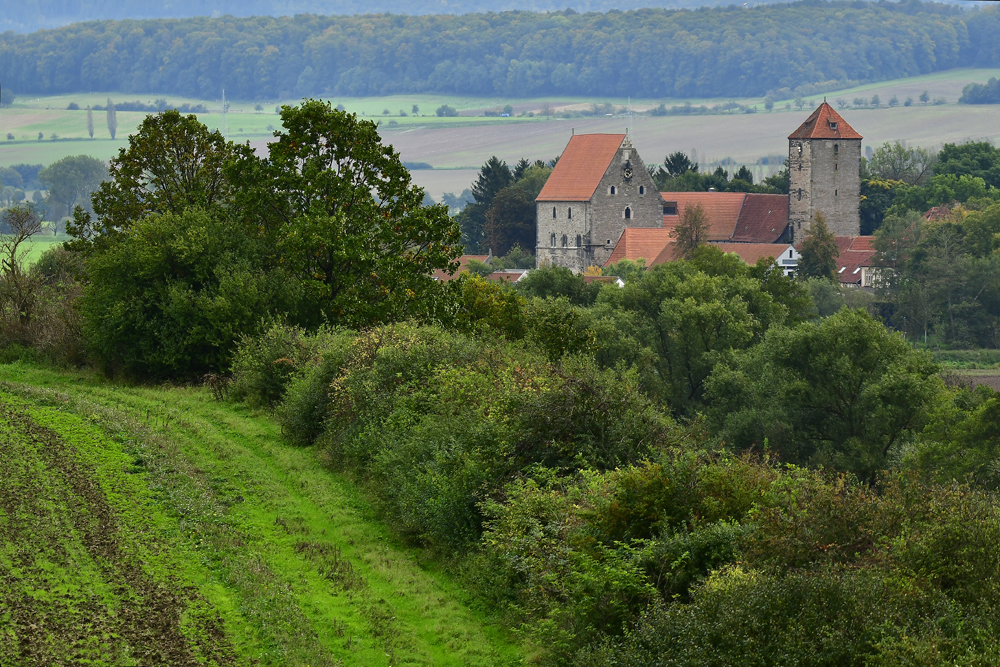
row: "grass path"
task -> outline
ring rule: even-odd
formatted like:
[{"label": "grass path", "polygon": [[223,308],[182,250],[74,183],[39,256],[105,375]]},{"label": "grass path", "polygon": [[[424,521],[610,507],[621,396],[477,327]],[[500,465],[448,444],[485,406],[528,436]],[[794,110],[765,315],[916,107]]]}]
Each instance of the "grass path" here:
[{"label": "grass path", "polygon": [[[88,595],[27,624],[49,636],[37,650],[76,645],[51,628],[70,628],[83,602],[101,613],[105,649],[97,648],[98,664],[158,664],[142,656],[175,647],[178,657],[171,664],[354,665],[496,665],[520,663],[519,649],[463,602],[463,593],[445,574],[421,567],[415,553],[396,544],[349,482],[325,468],[315,451],[283,445],[275,423],[244,408],[214,401],[206,389],[194,388],[125,388],[89,376],[10,365],[0,369],[0,439],[0,466],[20,470],[16,482],[0,481],[0,498],[37,498],[24,507],[0,500],[0,576],[17,583],[20,608],[30,609],[25,591],[53,590],[42,578],[43,563],[30,572],[14,567],[11,554],[49,553],[63,581],[76,581]],[[114,534],[119,556],[109,557],[87,541],[91,534]],[[155,618],[166,634],[143,643],[122,636],[122,627],[146,637]],[[73,477],[52,462],[46,441],[59,442],[59,456],[77,467]],[[2,615],[9,602],[0,590],[0,645],[14,622]],[[92,507],[100,507],[107,526],[87,528],[92,520]],[[22,528],[33,523],[19,518],[40,515],[37,531]],[[35,488],[34,494],[6,493],[17,484],[20,489]],[[35,664],[14,661],[0,653],[1,664]]]}]

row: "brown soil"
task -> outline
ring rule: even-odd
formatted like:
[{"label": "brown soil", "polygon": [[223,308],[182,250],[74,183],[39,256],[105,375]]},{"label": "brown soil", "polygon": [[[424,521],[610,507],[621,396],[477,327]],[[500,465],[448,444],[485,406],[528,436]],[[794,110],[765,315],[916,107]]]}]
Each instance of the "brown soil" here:
[{"label": "brown soil", "polygon": [[[0,524],[0,551],[12,556],[9,569],[0,564],[0,627],[0,663],[7,665],[73,665],[94,659],[142,665],[236,665],[234,653],[217,614],[209,613],[207,602],[191,587],[153,580],[130,553],[118,518],[92,472],[76,458],[73,448],[55,432],[36,423],[26,414],[0,404],[0,423],[5,423],[6,437],[0,436],[0,515],[8,519]],[[52,564],[71,573],[75,567],[71,543],[79,543],[99,570],[106,589],[102,592],[68,588],[58,594],[50,570]]]}]

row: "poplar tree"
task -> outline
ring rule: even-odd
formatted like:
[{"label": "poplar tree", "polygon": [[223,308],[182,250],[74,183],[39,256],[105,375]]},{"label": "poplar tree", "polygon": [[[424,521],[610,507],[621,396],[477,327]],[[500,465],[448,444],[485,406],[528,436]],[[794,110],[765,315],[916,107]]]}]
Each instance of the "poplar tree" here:
[{"label": "poplar tree", "polygon": [[88,104],[87,111],[87,130],[90,138],[94,138],[94,122],[92,108]]},{"label": "poplar tree", "polygon": [[108,98],[107,107],[107,124],[110,135],[112,139],[115,139],[118,125],[116,111],[116,109],[112,101]]}]

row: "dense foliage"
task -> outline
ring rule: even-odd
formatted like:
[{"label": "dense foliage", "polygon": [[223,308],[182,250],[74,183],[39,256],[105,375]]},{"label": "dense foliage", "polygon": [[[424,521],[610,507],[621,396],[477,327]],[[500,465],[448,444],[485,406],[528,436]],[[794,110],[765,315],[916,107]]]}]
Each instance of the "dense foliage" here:
[{"label": "dense foliage", "polygon": [[0,79],[16,93],[51,94],[92,90],[133,92],[153,90],[215,100],[223,87],[231,97],[258,100],[318,94],[372,95],[402,92],[427,92],[527,96],[557,94],[657,97],[711,97],[794,93],[922,74],[959,66],[1000,66],[1000,15],[995,7],[968,13],[952,5],[914,2],[898,3],[811,2],[691,11],[652,9],[579,14],[571,10],[549,13],[512,12],[445,16],[378,15],[327,17],[305,14],[290,18],[200,18],[169,20],[88,22],[27,35],[7,33],[0,36]]},{"label": "dense foliage", "polygon": [[110,177],[93,197],[95,216],[78,207],[68,228],[76,238],[69,246],[87,257],[88,277],[82,308],[92,349],[107,368],[145,377],[174,377],[227,369],[238,339],[277,319],[311,327],[326,323],[360,326],[406,318],[448,315],[442,288],[430,277],[435,269],[448,269],[459,252],[458,231],[442,207],[422,207],[423,191],[413,186],[396,153],[382,144],[374,125],[320,102],[309,101],[296,108],[283,107],[284,130],[262,158],[245,145],[237,148],[190,117],[171,110],[148,118],[110,166]]},{"label": "dense foliage", "polygon": [[[327,328],[314,335],[280,325],[243,343],[236,357],[234,389],[242,399],[274,410],[291,442],[320,448],[329,464],[354,476],[378,502],[381,514],[404,538],[429,547],[460,573],[480,601],[537,646],[535,660],[545,665],[912,664],[911,656],[988,665],[1000,629],[995,618],[999,516],[991,497],[974,487],[996,488],[997,402],[991,390],[947,390],[930,360],[862,311],[843,310],[827,319],[812,321],[803,288],[766,263],[751,268],[711,248],[699,248],[693,258],[633,275],[626,287],[589,285],[564,269],[537,269],[518,291],[471,276],[454,282],[458,311],[449,325],[396,324],[359,332]],[[967,475],[972,487],[953,484]]]},{"label": "dense foliage", "polygon": [[986,84],[981,84],[971,83],[964,87],[959,103],[976,104],[1000,104],[1000,80],[992,76]]}]

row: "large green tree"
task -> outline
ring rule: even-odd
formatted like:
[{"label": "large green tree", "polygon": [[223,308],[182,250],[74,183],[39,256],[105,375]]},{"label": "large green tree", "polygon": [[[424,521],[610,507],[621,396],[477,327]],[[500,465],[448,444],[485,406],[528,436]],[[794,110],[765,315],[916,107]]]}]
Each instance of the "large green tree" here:
[{"label": "large green tree", "polygon": [[423,206],[424,190],[414,185],[397,152],[382,143],[376,124],[317,100],[307,100],[297,107],[281,107],[283,129],[268,147],[268,157],[259,157],[246,148],[228,173],[237,192],[233,209],[251,226],[265,231],[283,265],[301,284],[312,307],[312,325],[325,321],[357,326],[430,313],[442,305],[437,299],[441,292],[431,274],[437,269],[457,269],[456,258],[461,254],[460,233],[443,206]]},{"label": "large green tree", "polygon": [[177,215],[192,207],[207,210],[231,203],[232,190],[223,172],[224,165],[234,157],[233,149],[219,132],[212,132],[193,115],[184,116],[174,110],[147,116],[137,131],[129,137],[129,146],[120,150],[118,156],[111,160],[107,178],[92,197],[96,219],[80,214],[67,228],[78,240],[78,249],[93,243],[105,245],[147,215],[171,213]]},{"label": "large green tree", "polygon": [[66,157],[48,166],[39,173],[38,178],[48,191],[49,214],[67,215],[71,214],[75,206],[80,205],[85,209],[91,209],[90,197],[101,185],[108,175],[108,167],[103,161],[86,155]]},{"label": "large green tree", "polygon": [[[512,184],[515,178],[506,162],[496,156],[492,156],[484,164],[470,190],[476,202],[466,205],[456,218],[461,229],[461,240],[465,247],[466,252],[472,253],[486,250],[482,246],[486,236],[486,214],[498,193]],[[531,247],[535,246],[533,241]]]},{"label": "large green tree", "polygon": [[941,388],[934,365],[928,355],[913,352],[898,333],[892,332],[860,310],[843,310],[817,323],[804,323],[794,328],[773,328],[767,332],[761,345],[737,354],[714,370],[708,384],[710,422],[728,445],[740,450],[769,448],[788,463],[826,465],[871,479],[886,467],[893,449],[908,442],[923,425],[926,413]]}]

